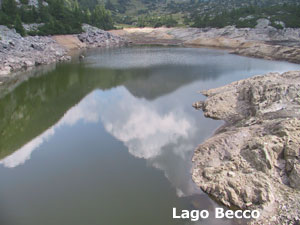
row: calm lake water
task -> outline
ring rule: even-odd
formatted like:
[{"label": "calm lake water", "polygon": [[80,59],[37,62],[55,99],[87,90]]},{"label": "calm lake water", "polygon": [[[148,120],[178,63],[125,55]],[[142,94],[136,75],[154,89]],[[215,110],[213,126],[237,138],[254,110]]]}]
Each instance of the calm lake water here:
[{"label": "calm lake water", "polygon": [[[220,50],[181,48],[151,47],[137,47],[88,51],[84,60],[54,65],[42,70],[32,71],[32,76],[0,99],[0,225],[126,225],[233,224],[242,222],[237,221],[214,219],[213,212],[218,205],[196,187],[191,180],[191,157],[196,146],[209,137],[222,122],[204,118],[202,112],[192,109],[192,103],[203,98],[197,91],[219,86],[254,75],[274,71],[300,70],[300,66],[283,62],[269,61],[232,55]],[[172,207],[180,209],[208,209],[211,213],[210,218],[194,223],[187,220],[172,220]]]}]

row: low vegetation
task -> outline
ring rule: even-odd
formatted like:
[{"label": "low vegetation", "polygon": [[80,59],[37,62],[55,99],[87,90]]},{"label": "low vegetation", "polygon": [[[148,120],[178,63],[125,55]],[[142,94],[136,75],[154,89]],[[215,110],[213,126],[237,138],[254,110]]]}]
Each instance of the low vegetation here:
[{"label": "low vegetation", "polygon": [[176,26],[178,22],[171,16],[173,15],[165,16],[167,15],[161,16],[153,16],[147,15],[145,16],[139,16],[137,22],[137,26],[140,27],[147,27],[145,26],[151,27],[155,27],[155,28],[164,26],[168,27],[172,27]]}]

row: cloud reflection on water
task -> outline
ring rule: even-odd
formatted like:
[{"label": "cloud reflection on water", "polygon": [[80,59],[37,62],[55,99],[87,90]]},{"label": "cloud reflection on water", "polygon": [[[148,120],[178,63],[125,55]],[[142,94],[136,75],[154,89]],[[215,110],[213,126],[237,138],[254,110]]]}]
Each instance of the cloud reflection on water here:
[{"label": "cloud reflection on water", "polygon": [[32,152],[42,145],[42,144],[46,142],[53,136],[54,136],[57,129],[65,125],[71,126],[75,124],[80,120],[82,120],[86,122],[95,123],[99,121],[99,113],[97,112],[98,106],[96,99],[92,98],[92,96],[87,96],[87,101],[83,100],[77,105],[68,110],[62,118],[53,126],[48,129],[40,135],[35,138],[16,151],[12,154],[6,157],[0,161],[0,164],[3,164],[3,166],[9,168],[13,168],[21,165],[31,158]]},{"label": "cloud reflection on water", "polygon": [[[136,157],[147,159],[155,157],[161,154],[162,147],[172,143],[176,143],[180,137],[187,138],[191,125],[187,118],[181,118],[172,112],[169,112],[164,115],[160,115],[156,110],[138,101],[133,104],[129,104],[123,105],[122,102],[106,107],[104,114],[101,117],[102,121],[105,126],[106,130],[116,138],[121,141],[127,146],[130,153]],[[117,110],[120,115],[109,114],[110,110]],[[129,94],[126,98],[130,98]]]},{"label": "cloud reflection on water", "polygon": [[[193,150],[193,145],[189,143],[189,139],[195,135],[195,130],[192,117],[185,113],[183,109],[174,109],[169,106],[167,111],[162,112],[159,108],[160,103],[158,104],[134,97],[123,86],[109,91],[97,90],[86,96],[83,100],[66,112],[64,116],[53,126],[40,135],[29,142],[9,156],[0,161],[3,166],[9,168],[14,168],[23,164],[30,159],[32,153],[55,135],[57,130],[64,126],[72,126],[81,121],[88,123],[97,123],[101,121],[106,131],[119,140],[128,148],[129,153],[136,157],[146,159],[150,165],[162,171],[175,187],[179,196],[186,196],[194,192],[189,176],[182,176],[182,172],[186,172],[186,160],[191,160],[186,158],[186,152]],[[164,100],[167,104],[168,98]],[[178,166],[181,164],[185,166]]]}]

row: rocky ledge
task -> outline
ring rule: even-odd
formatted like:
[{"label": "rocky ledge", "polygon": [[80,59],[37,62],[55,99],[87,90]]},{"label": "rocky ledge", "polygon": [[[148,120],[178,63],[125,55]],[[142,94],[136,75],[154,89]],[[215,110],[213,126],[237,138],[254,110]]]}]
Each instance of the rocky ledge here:
[{"label": "rocky ledge", "polygon": [[224,120],[225,124],[217,130],[213,137],[207,140],[196,149],[193,158],[194,165],[193,172],[193,180],[202,190],[228,207],[244,209],[260,209],[261,217],[257,220],[248,222],[252,224],[300,224],[300,71],[282,73],[272,73],[235,82],[222,87],[201,92],[208,98],[203,102],[198,102],[193,105],[197,108],[202,108],[205,116],[215,119]]},{"label": "rocky ledge", "polygon": [[18,34],[14,29],[10,29],[5,26],[0,25],[0,78],[9,74],[9,73],[23,69],[27,69],[37,65],[47,64],[71,59],[68,53],[70,49],[72,49],[102,47],[113,47],[122,45],[127,42],[122,38],[97,28],[87,25],[83,25],[83,34],[75,35],[45,36],[31,36],[23,37]]}]

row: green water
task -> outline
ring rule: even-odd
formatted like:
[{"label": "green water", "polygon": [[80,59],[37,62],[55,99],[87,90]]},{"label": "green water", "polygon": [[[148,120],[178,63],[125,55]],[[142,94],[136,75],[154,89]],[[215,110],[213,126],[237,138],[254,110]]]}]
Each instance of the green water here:
[{"label": "green water", "polygon": [[181,48],[139,47],[88,51],[83,61],[75,60],[69,63],[58,64],[47,70],[33,71],[31,77],[0,98],[0,225],[121,225],[234,224],[243,222],[210,218],[194,223],[189,220],[172,219],[172,208],[185,209],[206,209],[212,212],[218,205],[194,185],[190,176],[192,154],[197,145],[210,136],[222,122],[204,118],[201,112],[194,110],[191,106],[193,102],[204,98],[196,91],[219,86],[254,75],[274,71],[300,70],[300,65],[241,57],[217,50]]}]

